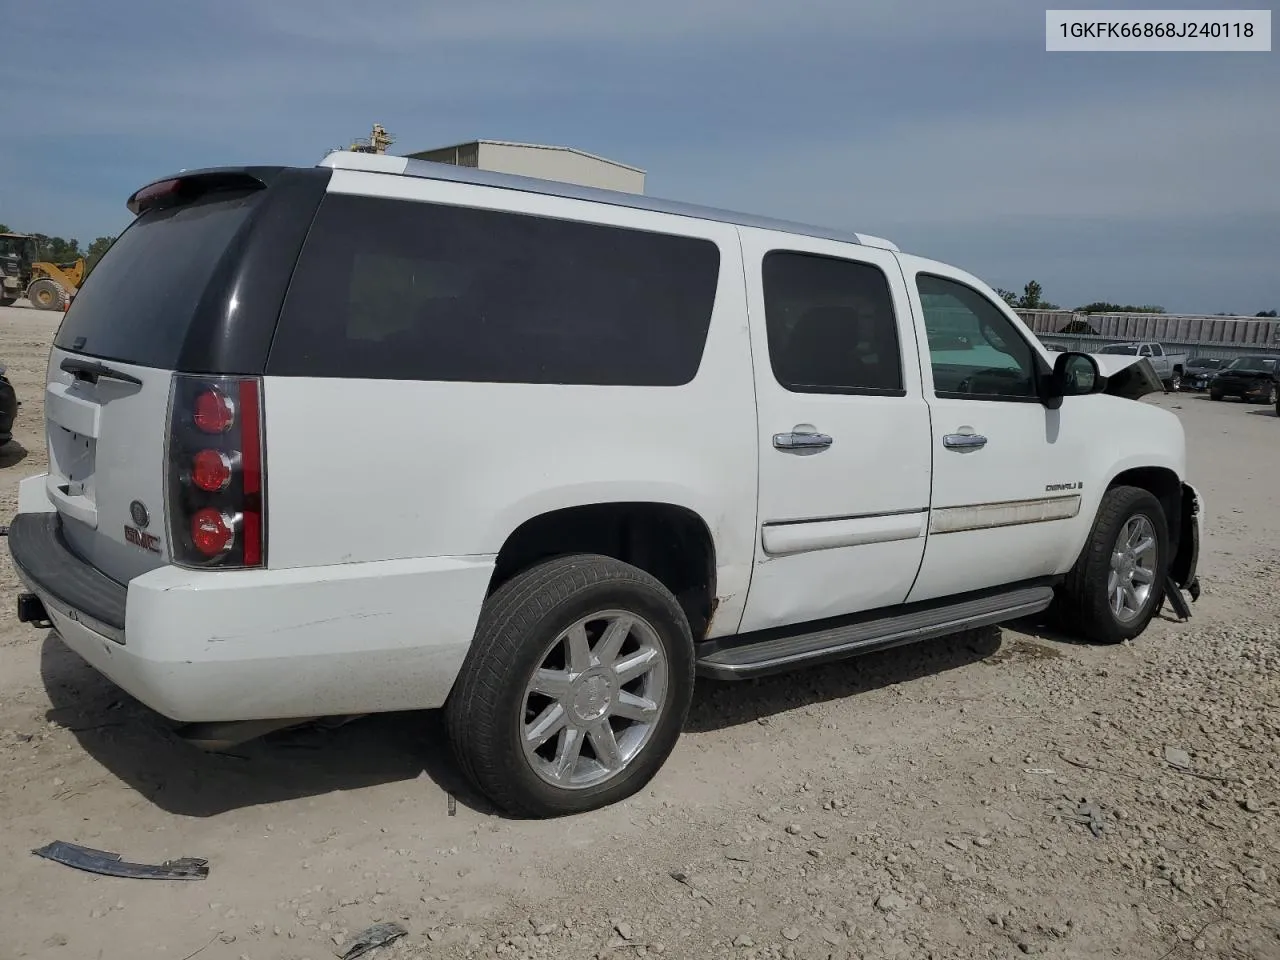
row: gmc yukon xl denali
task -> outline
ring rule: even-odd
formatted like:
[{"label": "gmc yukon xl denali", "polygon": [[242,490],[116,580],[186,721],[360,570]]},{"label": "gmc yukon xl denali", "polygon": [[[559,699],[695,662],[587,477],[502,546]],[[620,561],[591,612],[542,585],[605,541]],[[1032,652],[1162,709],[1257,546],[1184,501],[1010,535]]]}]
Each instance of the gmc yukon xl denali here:
[{"label": "gmc yukon xl denali", "polygon": [[70,648],[143,703],[211,739],[318,718],[443,707],[458,763],[479,790],[514,815],[547,816],[597,808],[640,790],[674,749],[698,675],[732,681],[1046,612],[1083,639],[1112,644],[1140,635],[1166,599],[1184,611],[1183,589],[1195,596],[1201,499],[1187,481],[1183,428],[1172,413],[1134,399],[1161,386],[1144,359],[1048,352],[988,285],[957,268],[903,253],[880,238],[397,157],[335,153],[313,169],[253,167],[188,171],[143,187],[128,200],[135,218],[98,265],[66,313],[50,354],[45,401],[49,472],[24,480],[8,544],[29,591],[18,600],[22,620],[55,628]]}]

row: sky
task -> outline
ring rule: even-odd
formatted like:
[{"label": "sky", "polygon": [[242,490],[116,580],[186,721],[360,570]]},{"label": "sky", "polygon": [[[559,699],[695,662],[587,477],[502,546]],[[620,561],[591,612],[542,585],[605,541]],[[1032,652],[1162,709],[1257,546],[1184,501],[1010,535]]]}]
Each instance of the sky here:
[{"label": "sky", "polygon": [[[1096,300],[1165,306],[1170,312],[1252,313],[1280,307],[1280,53],[1045,53],[1045,7],[1022,0],[788,0],[647,0],[643,3],[604,0],[217,0],[114,0],[77,5],[49,42],[8,44],[0,64],[7,135],[0,139],[0,221],[16,229],[89,240],[127,226],[126,197],[140,185],[183,168],[242,163],[310,164],[381,123],[398,139],[390,153],[407,153],[484,137],[572,146],[646,169],[646,194],[882,235],[911,252],[953,263],[995,286],[1016,289],[1035,278],[1048,299],[1069,307]],[[29,3],[11,10],[10,36],[49,38],[44,8]],[[1251,5],[1201,1],[1181,6],[1213,10]]]}]

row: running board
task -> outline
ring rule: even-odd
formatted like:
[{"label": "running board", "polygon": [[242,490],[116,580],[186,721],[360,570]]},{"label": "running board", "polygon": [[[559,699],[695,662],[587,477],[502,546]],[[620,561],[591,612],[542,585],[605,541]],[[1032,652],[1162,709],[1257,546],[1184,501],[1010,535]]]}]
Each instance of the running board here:
[{"label": "running board", "polygon": [[1037,585],[974,596],[964,600],[922,605],[885,616],[858,619],[840,618],[738,636],[721,641],[711,641],[701,647],[696,662],[698,675],[725,680],[745,679],[837,659],[1017,619],[1044,611],[1051,605],[1055,593],[1051,585]]}]

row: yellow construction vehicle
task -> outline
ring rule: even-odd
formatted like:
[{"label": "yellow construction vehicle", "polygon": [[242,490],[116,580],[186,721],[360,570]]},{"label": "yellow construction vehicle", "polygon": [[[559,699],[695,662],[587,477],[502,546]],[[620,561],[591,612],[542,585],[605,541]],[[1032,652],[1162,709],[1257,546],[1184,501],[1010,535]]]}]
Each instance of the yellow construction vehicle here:
[{"label": "yellow construction vehicle", "polygon": [[25,296],[34,308],[45,310],[61,310],[78,289],[83,280],[86,264],[83,258],[60,264],[38,260],[38,242],[34,236],[18,234],[0,234],[0,306],[9,306],[16,300]]}]

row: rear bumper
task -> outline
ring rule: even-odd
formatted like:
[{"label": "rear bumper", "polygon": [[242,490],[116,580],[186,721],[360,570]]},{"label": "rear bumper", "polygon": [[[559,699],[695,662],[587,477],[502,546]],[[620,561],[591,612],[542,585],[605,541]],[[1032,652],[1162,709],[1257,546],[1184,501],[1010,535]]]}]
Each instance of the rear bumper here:
[{"label": "rear bumper", "polygon": [[57,513],[20,513],[10,527],[10,548],[21,578],[40,599],[63,641],[104,675],[149,707],[178,722],[195,722],[295,718],[433,708],[444,704],[468,649],[492,571],[493,557],[442,557],[284,570],[209,572],[162,566],[123,585],[108,580],[69,550],[58,533]]}]

